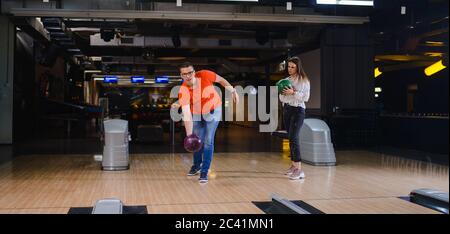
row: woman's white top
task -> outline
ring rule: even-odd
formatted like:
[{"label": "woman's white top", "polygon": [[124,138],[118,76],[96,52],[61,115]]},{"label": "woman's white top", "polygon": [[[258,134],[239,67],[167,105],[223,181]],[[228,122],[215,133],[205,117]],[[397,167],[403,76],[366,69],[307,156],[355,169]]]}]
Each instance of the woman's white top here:
[{"label": "woman's white top", "polygon": [[300,79],[295,79],[295,81],[292,77],[288,77],[284,79],[289,79],[294,89],[294,95],[287,95],[279,94],[279,98],[280,100],[283,104],[287,104],[294,107],[299,107],[299,106],[305,109],[306,109],[305,101],[306,102],[309,100],[310,94],[310,83],[308,80],[300,81]]}]

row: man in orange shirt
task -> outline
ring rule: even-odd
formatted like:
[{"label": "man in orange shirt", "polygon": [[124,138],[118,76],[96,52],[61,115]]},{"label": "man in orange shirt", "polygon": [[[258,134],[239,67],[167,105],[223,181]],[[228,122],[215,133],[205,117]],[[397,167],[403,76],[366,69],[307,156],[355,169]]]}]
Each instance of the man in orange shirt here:
[{"label": "man in orange shirt", "polygon": [[179,104],[172,107],[177,107],[181,106],[183,119],[187,136],[194,133],[202,140],[203,144],[202,149],[193,154],[193,165],[188,173],[189,177],[200,173],[199,183],[208,183],[208,172],[212,160],[214,149],[214,141],[215,133],[222,116],[222,104],[220,96],[213,87],[214,82],[221,84],[227,90],[233,93],[233,100],[238,104],[239,97],[235,90],[227,80],[212,71],[206,70],[195,72],[193,65],[187,62],[179,66],[181,78],[184,80],[179,93]]}]

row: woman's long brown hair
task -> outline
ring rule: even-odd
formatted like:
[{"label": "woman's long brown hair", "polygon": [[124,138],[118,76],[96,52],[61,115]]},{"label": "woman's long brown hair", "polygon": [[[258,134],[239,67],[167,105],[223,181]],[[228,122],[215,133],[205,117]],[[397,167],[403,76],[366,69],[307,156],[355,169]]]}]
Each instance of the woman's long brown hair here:
[{"label": "woman's long brown hair", "polygon": [[301,61],[299,57],[292,57],[288,59],[288,62],[292,62],[292,63],[296,64],[297,68],[297,72],[300,76],[300,82],[309,81],[309,79],[305,72]]}]

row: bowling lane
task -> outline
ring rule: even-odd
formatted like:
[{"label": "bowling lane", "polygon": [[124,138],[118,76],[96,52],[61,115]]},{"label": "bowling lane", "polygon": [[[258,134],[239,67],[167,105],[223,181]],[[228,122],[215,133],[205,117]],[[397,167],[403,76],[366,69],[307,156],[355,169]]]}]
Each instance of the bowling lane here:
[{"label": "bowling lane", "polygon": [[[206,186],[198,183],[198,178],[185,176],[191,165],[191,154],[184,153],[164,154],[131,154],[130,170],[111,172],[100,170],[100,162],[94,160],[93,155],[31,155],[15,158],[11,161],[0,165],[0,213],[29,212],[52,212],[48,209],[92,206],[95,201],[107,197],[120,197],[125,205],[146,205],[149,209],[149,213],[191,212],[198,207],[202,212],[245,213],[261,213],[252,206],[252,201],[270,201],[270,194],[276,193],[287,199],[309,201],[326,212],[335,213],[346,213],[350,212],[363,213],[424,213],[423,207],[407,205],[397,197],[406,196],[415,188],[430,187],[449,192],[449,180],[448,167],[429,163],[365,151],[336,151],[338,162],[336,167],[320,167],[304,165],[306,180],[291,181],[283,174],[289,164],[289,158],[279,152],[269,152],[247,153],[243,152],[217,153],[212,165],[209,182]],[[358,202],[351,203],[352,199]]]}]

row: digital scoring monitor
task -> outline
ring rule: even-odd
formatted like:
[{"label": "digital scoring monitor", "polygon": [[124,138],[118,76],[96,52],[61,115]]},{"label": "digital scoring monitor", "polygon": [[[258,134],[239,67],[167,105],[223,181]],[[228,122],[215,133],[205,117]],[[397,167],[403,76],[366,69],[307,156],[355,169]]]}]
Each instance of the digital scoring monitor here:
[{"label": "digital scoring monitor", "polygon": [[169,83],[169,77],[167,76],[156,76],[155,79],[155,83],[164,83],[162,84],[166,83],[165,84]]},{"label": "digital scoring monitor", "polygon": [[145,81],[145,77],[143,76],[131,76],[131,83],[144,83]]},{"label": "digital scoring monitor", "polygon": [[118,77],[116,76],[105,76],[103,80],[104,83],[112,83],[116,84],[118,81]]}]

